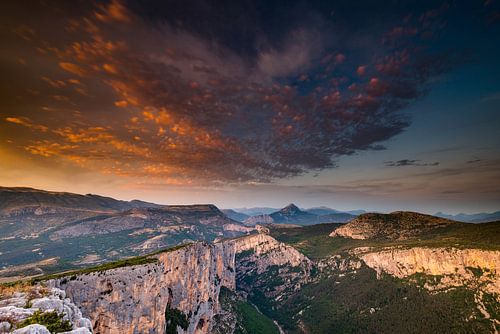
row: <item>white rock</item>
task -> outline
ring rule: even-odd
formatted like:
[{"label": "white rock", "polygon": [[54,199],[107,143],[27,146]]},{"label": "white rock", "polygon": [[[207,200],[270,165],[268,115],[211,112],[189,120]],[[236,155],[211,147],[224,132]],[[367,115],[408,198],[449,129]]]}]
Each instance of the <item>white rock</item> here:
[{"label": "white rock", "polygon": [[7,306],[25,307],[27,300],[24,294],[20,296],[16,293],[17,296],[12,297],[7,299],[1,300],[0,301],[0,307]]},{"label": "white rock", "polygon": [[12,333],[15,334],[50,334],[46,327],[38,324],[34,324],[16,330]]},{"label": "white rock", "polygon": [[64,310],[63,303],[60,299],[56,299],[53,297],[41,297],[43,298],[39,298],[31,300],[31,302],[32,308],[39,309],[43,312],[53,311],[57,311],[58,313],[62,313]]},{"label": "white rock", "polygon": [[11,328],[11,324],[10,323],[6,321],[2,321],[1,323],[0,321],[0,333],[5,333],[9,332]]},{"label": "white rock", "polygon": [[60,298],[58,299],[64,300],[66,297],[66,292],[63,290],[56,288],[52,288],[51,292],[53,296],[58,297]]},{"label": "white rock", "polygon": [[33,314],[35,310],[33,309],[29,309],[21,308],[14,306],[6,306],[0,308],[0,319],[3,321],[8,320],[12,322],[16,322],[21,321],[29,317]]},{"label": "white rock", "polygon": [[71,331],[63,332],[60,334],[92,334],[92,333],[89,329],[85,328],[78,328]]},{"label": "white rock", "polygon": [[89,329],[91,332],[92,330],[92,323],[90,319],[86,318],[81,318],[77,320],[74,323],[76,327],[81,328],[81,327]]}]

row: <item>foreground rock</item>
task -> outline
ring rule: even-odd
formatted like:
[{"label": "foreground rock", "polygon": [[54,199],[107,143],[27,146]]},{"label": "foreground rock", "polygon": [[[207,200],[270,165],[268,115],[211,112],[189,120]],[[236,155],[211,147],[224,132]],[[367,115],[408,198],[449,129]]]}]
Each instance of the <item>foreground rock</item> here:
[{"label": "foreground rock", "polygon": [[33,324],[25,327],[19,328],[20,323],[34,315],[36,311],[47,312],[56,312],[61,315],[63,320],[68,320],[71,324],[74,330],[64,332],[74,334],[88,334],[92,333],[92,326],[90,320],[83,317],[80,310],[66,295],[65,291],[55,288],[46,290],[41,287],[33,287],[31,291],[23,292],[18,292],[0,301],[0,333],[5,333],[12,332],[16,334],[33,334],[37,333],[44,334],[50,334],[49,330],[44,326],[37,324]]}]

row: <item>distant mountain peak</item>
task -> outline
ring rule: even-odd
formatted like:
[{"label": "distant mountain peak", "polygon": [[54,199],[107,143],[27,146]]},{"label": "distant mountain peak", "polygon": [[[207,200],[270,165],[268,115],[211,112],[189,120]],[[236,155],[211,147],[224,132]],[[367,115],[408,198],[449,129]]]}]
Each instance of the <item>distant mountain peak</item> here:
[{"label": "distant mountain peak", "polygon": [[303,212],[294,204],[292,203],[288,205],[279,211],[282,213],[291,214],[293,214]]}]

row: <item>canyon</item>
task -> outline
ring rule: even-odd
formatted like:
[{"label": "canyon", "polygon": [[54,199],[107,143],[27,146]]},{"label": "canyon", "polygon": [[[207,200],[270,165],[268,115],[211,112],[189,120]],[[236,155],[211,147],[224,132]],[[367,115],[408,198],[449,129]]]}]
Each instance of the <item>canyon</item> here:
[{"label": "canyon", "polygon": [[236,290],[236,279],[237,265],[235,261],[236,255],[249,251],[254,254],[256,270],[261,273],[271,266],[289,265],[293,267],[308,266],[310,261],[303,255],[291,247],[279,242],[266,234],[257,234],[214,243],[200,242],[170,251],[166,251],[154,256],[155,261],[151,263],[102,271],[92,272],[87,274],[66,276],[46,281],[47,286],[64,290],[71,299],[93,323],[94,333],[159,333],[166,325],[166,309],[177,309],[187,316],[188,324],[186,328],[178,328],[179,333],[209,333],[214,326],[214,316],[220,313],[219,293],[222,287],[232,290]]},{"label": "canyon", "polygon": [[[325,275],[336,280],[360,270],[365,266],[376,272],[379,278],[384,274],[403,279],[419,273],[430,277],[442,276],[438,283],[426,281],[425,288],[436,293],[442,290],[468,285],[475,280],[479,299],[488,294],[498,300],[500,276],[500,252],[487,250],[421,247],[406,249],[402,248],[374,249],[367,247],[355,248],[346,255],[334,255],[319,261],[313,261],[291,246],[277,240],[265,232],[211,243],[201,242],[180,246],[149,256],[146,263],[126,266],[105,270],[96,269],[81,273],[68,273],[49,278],[38,284],[50,290],[61,291],[80,311],[88,320],[94,333],[164,333],[173,323],[176,333],[219,333],[222,325],[226,333],[235,332],[237,318],[220,301],[221,292],[225,289],[244,296],[262,288],[267,298],[284,302],[303,287],[323,279]],[[492,322],[493,333],[498,327],[498,318],[488,312],[482,301],[478,300],[478,308],[486,319]],[[171,322],[179,317],[186,319],[185,323]],[[274,285],[270,282],[279,278],[279,285]]]}]

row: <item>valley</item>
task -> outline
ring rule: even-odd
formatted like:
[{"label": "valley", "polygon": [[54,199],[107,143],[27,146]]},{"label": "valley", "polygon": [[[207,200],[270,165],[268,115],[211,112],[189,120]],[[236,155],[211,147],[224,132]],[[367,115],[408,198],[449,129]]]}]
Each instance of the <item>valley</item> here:
[{"label": "valley", "polygon": [[[101,212],[88,218],[49,224],[42,213],[37,237],[21,238],[14,236],[1,241],[2,253],[0,259],[9,265],[0,271],[4,281],[0,289],[0,332],[34,333],[35,328],[49,326],[41,316],[54,309],[51,305],[70,305],[79,316],[69,316],[65,307],[58,307],[58,314],[69,322],[70,333],[253,333],[478,333],[498,333],[500,323],[500,222],[469,224],[412,212],[394,212],[389,214],[359,213],[346,223],[292,224],[310,218],[329,216],[331,212],[321,215],[309,213],[291,205],[270,215],[272,223],[254,225],[231,219],[213,205],[169,206],[148,205],[111,212]],[[18,224],[36,219],[31,212],[23,210],[25,216],[16,215]],[[3,213],[7,221],[13,217]]]}]

